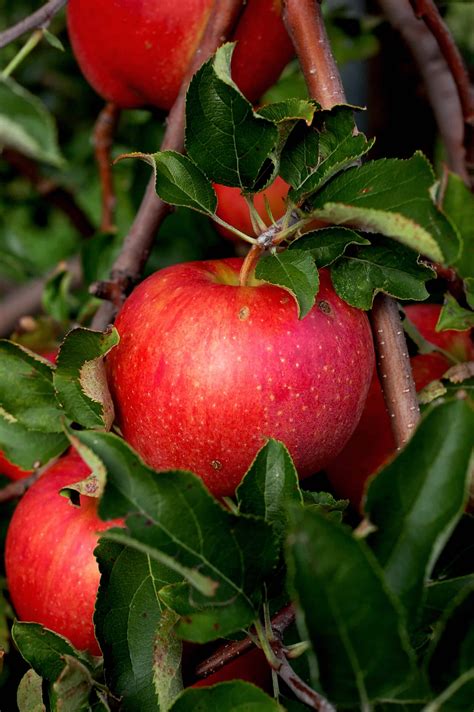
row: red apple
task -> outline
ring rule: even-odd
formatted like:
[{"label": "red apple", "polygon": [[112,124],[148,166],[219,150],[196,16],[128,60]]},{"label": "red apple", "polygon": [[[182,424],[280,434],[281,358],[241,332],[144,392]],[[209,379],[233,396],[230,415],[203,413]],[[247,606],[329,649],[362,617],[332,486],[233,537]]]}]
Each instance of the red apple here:
[{"label": "red apple", "polygon": [[[214,184],[214,188],[218,199],[217,216],[242,232],[250,236],[255,236],[250,217],[248,205],[239,188]],[[278,176],[272,184],[264,191],[255,195],[254,203],[258,213],[268,227],[270,220],[266,207],[266,200],[268,200],[273,217],[275,221],[284,215],[286,208],[285,200],[290,186],[282,178]],[[235,241],[239,239],[236,235],[216,223],[216,228],[223,237]]]},{"label": "red apple", "polygon": [[270,436],[286,443],[301,477],[312,474],[333,459],[350,437],[362,412],[374,366],[372,337],[366,315],[337,298],[327,272],[321,271],[321,285],[315,306],[304,319],[298,320],[295,299],[284,289],[252,279],[247,287],[239,287],[240,258],[174,265],[154,274],[139,285],[125,303],[116,321],[120,342],[107,359],[109,382],[123,435],[149,465],[158,470],[181,468],[198,473],[215,496],[232,495],[260,448]]},{"label": "red apple", "polygon": [[[344,449],[326,468],[326,473],[337,495],[350,500],[357,509],[361,509],[366,483],[370,476],[383,466],[395,451],[396,447],[378,376],[374,373],[366,404],[358,426]],[[474,359],[474,350],[469,331],[459,332],[450,330],[438,333],[434,330],[438,319],[441,307],[433,304],[409,305],[405,310],[408,317],[415,325],[425,339],[464,360]],[[438,353],[434,352],[427,354],[420,354],[410,358],[417,391],[421,390],[432,381],[441,378],[451,364],[446,357]]]},{"label": "red apple", "polygon": [[207,687],[222,682],[239,679],[252,683],[256,685],[268,693],[272,693],[272,680],[271,669],[262,650],[258,648],[255,648],[228,663],[217,671],[204,679],[200,680],[192,685],[192,687]]},{"label": "red apple", "polygon": [[98,655],[100,650],[94,634],[93,615],[100,576],[98,566],[93,554],[99,533],[115,525],[120,525],[121,521],[104,522],[97,516],[97,498],[80,496],[80,507],[74,506],[58,493],[61,488],[83,479],[89,475],[90,470],[77,453],[72,451],[47,469],[38,481],[29,489],[16,508],[7,533],[5,559],[8,586],[15,610],[20,620],[36,622],[68,638],[76,648]]},{"label": "red apple", "polygon": [[[177,96],[184,74],[192,56],[198,45],[213,6],[213,0],[162,0],[151,2],[139,0],[68,0],[68,26],[70,39],[75,55],[84,74],[90,83],[103,98],[125,108],[149,105],[169,110]],[[281,0],[248,0],[238,23],[233,39],[238,41],[232,64],[234,78],[242,91],[252,102],[258,99],[275,81],[293,54],[293,48],[281,18]]]}]

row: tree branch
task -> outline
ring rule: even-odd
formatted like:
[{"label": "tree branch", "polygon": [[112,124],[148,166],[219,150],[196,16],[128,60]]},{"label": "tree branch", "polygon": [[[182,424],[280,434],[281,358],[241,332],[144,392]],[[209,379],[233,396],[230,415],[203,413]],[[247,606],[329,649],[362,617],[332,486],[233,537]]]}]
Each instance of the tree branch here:
[{"label": "tree branch", "polygon": [[381,9],[392,26],[399,32],[412,54],[426,88],[430,104],[431,104],[440,135],[446,150],[447,162],[450,168],[462,177],[465,182],[469,183],[469,175],[466,165],[466,150],[464,144],[464,136],[465,132],[462,108],[455,80],[435,38],[428,27],[417,20],[408,0],[378,0]]},{"label": "tree branch", "polygon": [[0,33],[0,49],[17,39],[25,33],[40,27],[46,27],[54,15],[58,13],[61,8],[66,4],[67,0],[50,0],[45,5],[35,12],[22,20],[15,25]]},{"label": "tree branch", "polygon": [[426,25],[434,36],[447,63],[457,87],[463,113],[464,121],[468,124],[474,124],[474,97],[468,73],[458,48],[449,30],[441,16],[433,0],[409,0],[417,17],[423,19]]},{"label": "tree branch", "polygon": [[[24,285],[18,287],[7,294],[0,303],[0,337],[4,337],[9,336],[14,329],[19,318],[25,315],[31,315],[35,314],[40,310],[43,291],[46,283],[50,275],[45,278],[35,279]],[[80,259],[76,258],[72,258],[67,264],[73,276],[73,287],[79,284],[81,277]]]},{"label": "tree branch", "polygon": [[344,91],[338,68],[331,49],[318,0],[284,0],[283,6],[284,10],[283,15],[287,30],[293,42],[306,82],[310,96],[321,104],[323,108],[330,108],[334,105],[345,101]]},{"label": "tree branch", "polygon": [[114,222],[115,197],[111,161],[111,149],[113,145],[114,136],[119,122],[121,112],[120,108],[111,102],[108,102],[100,112],[95,124],[93,134],[93,140],[95,156],[98,167],[101,186],[101,198],[102,202],[101,223],[101,232],[110,232],[115,229]]},{"label": "tree branch", "polygon": [[[124,241],[122,249],[113,266],[111,273],[111,282],[117,286],[120,296],[117,302],[123,301],[133,286],[140,278],[153,244],[155,233],[172,208],[158,197],[155,192],[154,179],[150,179],[144,197],[130,230]],[[243,0],[216,0],[202,39],[185,76],[178,96],[169,114],[166,132],[160,149],[184,152],[185,98],[188,85],[193,75],[214,52],[231,32],[243,7]],[[112,321],[118,304],[103,303],[94,317],[92,328],[103,329]]]},{"label": "tree branch", "polygon": [[6,148],[1,155],[12,167],[32,184],[40,196],[67,216],[71,223],[84,238],[88,238],[95,234],[96,229],[88,216],[78,204],[75,199],[74,195],[68,190],[42,175],[37,165],[33,160],[14,150]]},{"label": "tree branch", "polygon": [[420,417],[420,412],[404,333],[399,314],[397,303],[392,298],[379,293],[375,298],[370,315],[372,327],[377,353],[377,368],[384,395],[385,403],[390,416],[392,429],[398,450],[409,440]]},{"label": "tree branch", "polygon": [[0,504],[22,497],[25,492],[38,480],[44,469],[37,469],[29,476],[11,483],[0,489]]},{"label": "tree branch", "polygon": [[293,693],[295,697],[312,709],[322,712],[336,712],[335,707],[324,697],[318,693],[305,683],[294,671],[286,657],[284,646],[279,638],[271,642],[272,649],[280,665],[276,672],[286,684]]},{"label": "tree branch", "polygon": [[[195,674],[195,679],[200,679],[205,678],[214,673],[233,660],[254,647],[255,643],[248,637],[243,640],[226,643],[220,647],[210,656],[196,667]],[[282,638],[284,631],[295,621],[295,612],[292,604],[288,604],[275,615],[272,620],[272,629]]]},{"label": "tree branch", "polygon": [[[416,391],[404,335],[396,303],[389,297],[380,294],[374,301],[372,320],[372,332],[379,365],[381,363],[381,383],[385,401],[391,416],[391,422],[398,447],[402,445],[407,439],[419,417],[419,411],[416,399]],[[295,45],[296,52],[304,73],[311,97],[315,99],[326,109],[346,101],[343,87],[325,30],[320,5],[312,0],[284,0],[284,18]]]}]

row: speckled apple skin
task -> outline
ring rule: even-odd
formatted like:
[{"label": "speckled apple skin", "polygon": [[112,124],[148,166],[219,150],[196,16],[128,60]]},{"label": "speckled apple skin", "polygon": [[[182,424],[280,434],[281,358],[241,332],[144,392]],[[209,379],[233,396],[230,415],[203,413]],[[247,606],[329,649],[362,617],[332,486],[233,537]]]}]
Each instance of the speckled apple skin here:
[{"label": "speckled apple skin", "polygon": [[59,489],[84,479],[91,471],[74,450],[52,465],[26,493],[16,508],[7,533],[5,559],[8,587],[19,620],[36,622],[68,638],[75,647],[99,656],[100,650],[94,634],[93,615],[100,576],[97,562],[93,554],[98,540],[98,533],[116,525],[120,525],[122,521],[104,522],[97,517],[97,498],[80,496],[80,507],[75,507],[59,493]]},{"label": "speckled apple skin", "polygon": [[[73,50],[82,71],[89,82],[103,98],[123,108],[129,108],[149,105],[169,110],[177,96],[186,69],[198,45],[213,5],[212,0],[68,0],[68,29]],[[281,0],[250,0],[246,4],[233,37],[238,42],[232,62],[234,79],[250,101],[255,101],[274,83],[294,52],[281,18]]]},{"label": "speckled apple skin", "polygon": [[156,273],[140,284],[125,303],[116,321],[121,343],[107,357],[108,377],[122,434],[150,466],[158,470],[181,468],[198,473],[215,496],[231,495],[261,447],[270,436],[286,443],[302,478],[318,470],[341,450],[358,423],[366,398],[374,366],[373,344],[367,316],[336,297],[327,272],[321,271],[321,286],[314,309],[302,320],[298,320],[295,300],[286,290],[267,284],[237,287],[241,258],[174,265]]}]

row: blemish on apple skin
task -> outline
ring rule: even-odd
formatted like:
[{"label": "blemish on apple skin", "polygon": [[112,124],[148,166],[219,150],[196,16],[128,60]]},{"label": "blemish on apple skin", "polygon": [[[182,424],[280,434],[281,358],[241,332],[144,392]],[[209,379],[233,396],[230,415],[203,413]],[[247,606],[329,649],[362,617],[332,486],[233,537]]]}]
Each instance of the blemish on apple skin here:
[{"label": "blemish on apple skin", "polygon": [[323,313],[327,314],[330,314],[332,310],[330,305],[327,301],[322,300],[318,302],[318,307]]},{"label": "blemish on apple skin", "polygon": [[222,463],[218,460],[212,460],[211,463],[212,468],[217,471],[221,470],[222,468]]},{"label": "blemish on apple skin", "polygon": [[241,308],[238,315],[240,320],[243,321],[247,320],[250,314],[250,309],[246,306],[245,306]]}]

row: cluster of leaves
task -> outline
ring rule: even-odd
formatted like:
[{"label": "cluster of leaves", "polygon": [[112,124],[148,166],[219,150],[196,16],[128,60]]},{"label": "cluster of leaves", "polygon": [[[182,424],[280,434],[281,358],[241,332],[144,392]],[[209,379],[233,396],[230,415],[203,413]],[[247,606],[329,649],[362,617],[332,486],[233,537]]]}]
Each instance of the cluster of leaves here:
[{"label": "cluster of leaves", "polygon": [[[278,222],[278,228],[255,239],[225,225],[228,229],[271,252],[258,262],[256,277],[288,289],[295,296],[301,318],[312,308],[318,289],[317,268],[329,267],[335,289],[341,298],[357,308],[369,309],[376,294],[381,291],[400,299],[424,300],[429,296],[424,283],[435,275],[429,266],[420,262],[420,253],[434,262],[455,267],[466,281],[468,299],[472,299],[474,267],[472,263],[472,225],[469,217],[474,199],[456,176],[449,176],[442,198],[436,204],[436,181],[429,162],[419,153],[407,160],[387,159],[358,163],[373,145],[356,128],[353,116],[354,107],[338,106],[329,111],[308,100],[289,100],[267,105],[256,111],[233,83],[230,73],[233,44],[226,44],[197,72],[188,90],[186,113],[186,157],[168,150],[149,155],[137,154],[152,165],[155,171],[157,192],[166,202],[200,211],[222,224],[216,213],[218,203],[212,182],[240,188],[244,195],[250,196],[266,187],[279,175],[290,184],[286,215]],[[458,306],[456,321],[443,322],[445,327],[466,328],[472,315]],[[333,227],[310,229],[314,220],[329,222]],[[282,244],[291,248],[280,252]]]},{"label": "cluster of leaves", "polygon": [[281,443],[272,440],[259,452],[228,510],[210,495],[198,477],[184,471],[156,473],[145,466],[125,442],[112,433],[76,431],[75,440],[84,455],[88,451],[108,475],[98,509],[103,519],[126,517],[126,527],[105,532],[96,551],[102,575],[95,616],[96,631],[104,656],[105,679],[109,693],[100,681],[101,665],[74,650],[61,638],[34,624],[14,623],[13,638],[31,669],[20,684],[21,712],[48,698],[51,709],[61,709],[59,701],[74,692],[75,709],[107,709],[107,693],[120,698],[122,709],[190,709],[192,704],[201,704],[203,709],[231,710],[236,697],[269,710],[281,709],[277,702],[243,682],[226,683],[210,690],[182,689],[180,669],[182,639],[203,643],[237,635],[262,618],[264,609],[276,610],[290,599],[296,603],[299,634],[311,647],[298,663],[309,683],[342,709],[468,710],[474,691],[474,670],[471,657],[473,631],[464,624],[473,611],[474,574],[438,580],[432,575],[437,561],[466,506],[474,413],[467,403],[454,397],[430,408],[409,445],[369,486],[364,509],[370,524],[364,537],[341,522],[340,505],[314,493],[302,492],[289,454]]}]

